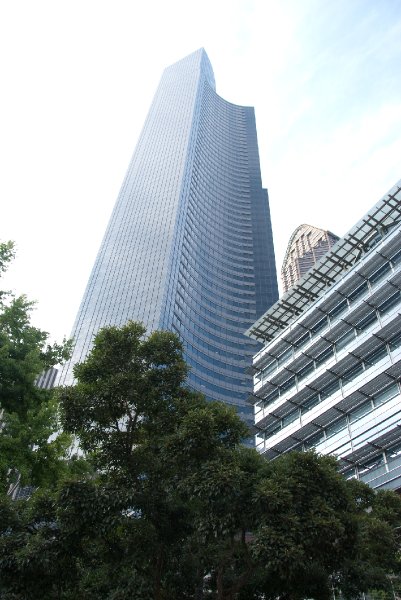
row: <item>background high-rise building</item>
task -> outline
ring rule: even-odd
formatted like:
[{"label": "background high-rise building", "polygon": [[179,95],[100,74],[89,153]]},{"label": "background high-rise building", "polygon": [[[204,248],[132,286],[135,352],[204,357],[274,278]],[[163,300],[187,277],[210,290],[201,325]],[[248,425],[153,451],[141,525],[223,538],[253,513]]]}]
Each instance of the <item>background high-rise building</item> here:
[{"label": "background high-rise building", "polygon": [[339,238],[331,232],[310,225],[304,224],[298,227],[294,232],[291,237],[287,247],[281,271],[282,284],[284,294],[293,285],[329,251]]},{"label": "background high-rise building", "polygon": [[257,346],[242,333],[278,298],[277,283],[267,190],[262,189],[254,109],[229,103],[217,95],[212,68],[204,49],[200,49],[165,70],[152,104],[98,254],[73,329],[75,348],[71,362],[66,366],[59,380],[60,384],[72,382],[72,365],[86,357],[98,329],[109,324],[122,325],[130,319],[142,321],[149,330],[162,328],[177,331],[184,343],[185,357],[191,368],[189,384],[210,398],[234,404],[245,418],[251,414],[245,401],[252,386],[251,376],[244,373]]},{"label": "background high-rise building", "polygon": [[401,181],[399,181],[339,242],[249,329],[249,335],[265,342],[263,349],[254,357],[255,381],[254,390],[256,438],[256,448],[270,460],[292,450],[302,451],[313,448],[319,453],[337,455],[340,469],[346,478],[357,478],[376,488],[401,489]]}]

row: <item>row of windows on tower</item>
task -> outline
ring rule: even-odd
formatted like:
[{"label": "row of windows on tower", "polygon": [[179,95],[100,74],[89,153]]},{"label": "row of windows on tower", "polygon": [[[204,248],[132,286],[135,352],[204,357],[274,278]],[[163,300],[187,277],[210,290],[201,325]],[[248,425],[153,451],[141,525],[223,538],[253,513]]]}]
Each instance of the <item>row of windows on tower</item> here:
[{"label": "row of windows on tower", "polygon": [[251,233],[245,234],[242,232],[236,235],[232,235],[222,228],[214,227],[213,222],[209,219],[209,227],[206,227],[204,222],[195,216],[195,218],[188,210],[186,221],[186,232],[193,240],[197,240],[204,245],[212,242],[217,246],[223,241],[225,247],[228,252],[231,249],[253,248],[252,238]]},{"label": "row of windows on tower", "polygon": [[244,286],[241,292],[234,291],[233,286],[226,288],[219,285],[216,287],[216,281],[210,281],[206,276],[201,274],[194,270],[189,274],[183,266],[180,266],[179,272],[179,276],[182,281],[191,288],[196,288],[201,291],[204,290],[209,296],[217,301],[226,299],[229,301],[230,297],[240,300],[247,300],[252,301],[255,295],[252,287],[246,288]]},{"label": "row of windows on tower", "polygon": [[[235,321],[238,322],[238,320],[245,319],[252,321],[256,318],[255,303],[244,303],[230,302],[227,298],[227,304],[224,304],[224,297],[219,297],[218,302],[211,300],[202,289],[202,293],[195,288],[189,288],[183,285],[183,282],[178,281],[177,286],[177,292],[184,300],[184,304],[193,305],[200,307],[210,307],[215,315],[223,315],[227,317],[231,316],[236,318]],[[238,308],[238,310],[233,310],[234,306]]]},{"label": "row of windows on tower", "polygon": [[190,250],[188,246],[183,246],[183,255],[181,263],[187,267],[190,265],[199,271],[204,270],[213,276],[221,276],[222,280],[224,280],[227,285],[231,285],[231,283],[241,282],[245,285],[254,283],[255,278],[252,270],[249,274],[249,269],[242,269],[238,268],[233,273],[233,270],[228,268],[221,268],[218,262],[208,260],[203,257],[199,257],[195,251]]},{"label": "row of windows on tower", "polygon": [[223,310],[230,314],[230,309],[234,309],[233,316],[237,316],[240,312],[242,316],[246,311],[252,311],[256,308],[256,303],[254,298],[252,286],[248,285],[243,287],[243,294],[239,294],[233,291],[231,285],[228,289],[222,288],[217,294],[215,285],[213,281],[209,281],[206,274],[202,274],[193,269],[190,274],[183,265],[180,265],[179,271],[184,280],[182,285],[188,285],[192,295],[195,293],[198,302],[205,298],[204,304],[208,305],[208,299],[215,304],[216,308],[223,307]]},{"label": "row of windows on tower", "polygon": [[234,401],[236,400],[243,402],[247,398],[247,393],[225,388],[216,384],[201,376],[191,371],[188,376],[188,384],[201,391],[206,392],[210,395],[214,395],[209,399],[216,399],[238,407],[238,403]]},{"label": "row of windows on tower", "polygon": [[[180,273],[186,272],[186,279],[190,281],[192,277],[195,281],[204,283],[212,291],[212,295],[217,297],[220,291],[228,295],[237,290],[242,290],[245,294],[248,290],[249,294],[254,293],[254,281],[243,281],[240,283],[234,283],[234,281],[222,277],[203,269],[202,266],[195,263],[193,265],[188,262],[186,265],[182,264],[180,266]],[[236,296],[241,298],[241,293]]]},{"label": "row of windows on tower", "polygon": [[[230,341],[228,345],[224,339],[217,338],[217,340],[213,340],[205,330],[202,334],[201,328],[196,329],[196,331],[191,331],[183,328],[182,324],[178,319],[174,326],[176,331],[180,331],[180,335],[185,344],[189,344],[198,350],[198,349],[202,348],[211,355],[215,355],[219,357],[223,357],[234,361],[242,360],[249,363],[248,359],[253,353],[255,348],[248,343],[235,343]],[[234,353],[236,349],[238,353]]]},{"label": "row of windows on tower", "polygon": [[244,274],[253,274],[254,270],[253,261],[251,256],[246,256],[239,259],[236,257],[235,261],[229,259],[228,253],[218,252],[214,249],[210,250],[208,246],[203,246],[191,243],[192,241],[186,233],[183,239],[183,243],[182,247],[186,254],[192,256],[195,260],[205,264],[211,266],[212,270],[215,266],[219,267],[228,274],[235,274],[239,273]]},{"label": "row of windows on tower", "polygon": [[203,316],[198,312],[200,308],[197,306],[193,307],[180,300],[178,295],[175,304],[175,311],[180,317],[182,321],[186,320],[187,327],[191,330],[191,322],[198,323],[209,328],[213,331],[220,334],[222,338],[229,337],[237,338],[239,334],[242,335],[249,325],[249,321],[247,322],[233,321],[225,317],[220,317],[210,312],[208,316],[209,318]]},{"label": "row of windows on tower", "polygon": [[196,322],[188,320],[184,314],[175,311],[173,322],[178,330],[188,332],[200,338],[207,342],[209,341],[224,347],[228,350],[242,352],[251,357],[256,347],[242,342],[242,337],[240,332],[236,332],[236,335],[232,336],[223,335],[215,335],[214,330],[205,328],[205,325],[201,326]]},{"label": "row of windows on tower", "polygon": [[232,253],[234,259],[237,257],[242,257],[243,253],[247,253],[250,256],[253,251],[253,244],[251,238],[227,236],[217,235],[211,235],[210,230],[203,227],[202,223],[198,224],[197,219],[194,220],[191,214],[187,214],[185,226],[185,232],[191,243],[207,248],[208,252],[227,253]]}]

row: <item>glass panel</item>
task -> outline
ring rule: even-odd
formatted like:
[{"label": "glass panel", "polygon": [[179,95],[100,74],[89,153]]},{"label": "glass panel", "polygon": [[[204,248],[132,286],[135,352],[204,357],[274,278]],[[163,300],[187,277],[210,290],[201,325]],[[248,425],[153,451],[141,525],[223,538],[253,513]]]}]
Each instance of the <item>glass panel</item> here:
[{"label": "glass panel", "polygon": [[308,332],[304,334],[299,338],[293,342],[295,346],[299,347],[303,345],[309,341],[310,340],[310,336],[309,332]]},{"label": "glass panel", "polygon": [[295,410],[288,414],[282,418],[282,426],[283,428],[292,423],[298,419],[299,419],[299,409],[295,409]]},{"label": "glass panel", "polygon": [[267,439],[272,436],[276,433],[281,430],[281,425],[280,421],[279,421],[271,424],[267,427],[264,433],[265,433],[265,438]]},{"label": "glass panel", "polygon": [[278,357],[277,362],[278,360],[278,366],[282,365],[285,362],[292,356],[293,352],[292,348],[290,348]]},{"label": "glass panel", "polygon": [[322,353],[315,358],[316,362],[321,363],[325,362],[325,361],[333,356],[334,352],[334,346],[329,346],[331,347],[326,348]]},{"label": "glass panel", "polygon": [[255,416],[259,414],[263,407],[263,401],[258,401],[254,406],[254,410]]},{"label": "glass panel", "polygon": [[357,330],[359,330],[358,333],[363,331],[369,327],[372,323],[376,321],[377,318],[375,310],[366,316],[362,319],[356,325]]},{"label": "glass panel", "polygon": [[266,407],[277,399],[279,398],[279,391],[280,390],[276,389],[267,396],[264,400],[264,406]]},{"label": "glass panel", "polygon": [[376,272],[369,276],[369,278],[368,278],[371,283],[375,283],[391,270],[390,263],[386,263],[380,267]]},{"label": "glass panel", "polygon": [[334,380],[334,381],[328,384],[322,389],[320,394],[322,399],[326,399],[334,393],[339,390],[340,385],[340,381],[338,380]]},{"label": "glass panel", "polygon": [[297,372],[298,381],[300,381],[303,379],[312,372],[314,371],[314,363],[312,360],[311,362],[302,367],[298,373]]},{"label": "glass panel", "polygon": [[295,376],[293,376],[288,379],[288,380],[281,384],[280,385],[280,393],[282,394],[289,389],[295,385]]},{"label": "glass panel", "polygon": [[400,261],[401,263],[401,250],[400,250],[390,259],[393,264],[393,265],[397,265]]},{"label": "glass panel", "polygon": [[373,365],[380,361],[384,357],[388,356],[387,347],[385,346],[381,346],[372,353],[365,358],[364,362],[370,365]]},{"label": "glass panel", "polygon": [[401,442],[400,442],[390,447],[392,448],[387,449],[386,454],[388,459],[393,459],[401,455]]},{"label": "glass panel", "polygon": [[320,320],[311,327],[313,334],[314,335],[323,329],[328,325],[328,321],[326,315],[324,318]]},{"label": "glass panel", "polygon": [[312,448],[321,443],[325,440],[325,435],[323,431],[322,431],[315,434],[307,440],[304,443],[304,449],[306,450]]},{"label": "glass panel", "polygon": [[329,312],[329,316],[333,319],[340,314],[345,310],[348,309],[348,304],[347,300],[343,300],[335,307]]},{"label": "glass panel", "polygon": [[377,309],[381,315],[387,312],[400,301],[401,295],[399,291],[398,291],[380,305],[379,305]]},{"label": "glass panel", "polygon": [[364,363],[358,363],[351,368],[344,374],[343,374],[342,378],[345,383],[351,381],[364,371],[363,364]]},{"label": "glass panel", "polygon": [[366,414],[370,412],[373,408],[371,400],[368,400],[350,412],[349,417],[350,422],[352,423],[364,416]]},{"label": "glass panel", "polygon": [[302,407],[301,408],[301,414],[303,414],[307,412],[320,403],[320,399],[318,394],[314,394],[314,395],[305,400]]},{"label": "glass panel", "polygon": [[393,350],[397,348],[401,345],[401,333],[393,337],[388,343],[391,350]]},{"label": "glass panel", "polygon": [[336,341],[335,346],[337,351],[338,351],[345,347],[348,343],[354,339],[355,339],[355,333],[354,329],[351,330],[344,334],[341,338]]},{"label": "glass panel", "polygon": [[358,467],[359,474],[362,475],[367,472],[372,470],[383,465],[384,461],[383,454],[380,454],[380,455],[362,464]]},{"label": "glass panel", "polygon": [[347,426],[347,420],[345,416],[339,419],[330,425],[326,428],[326,436],[327,438],[333,435],[346,428]]},{"label": "glass panel", "polygon": [[262,371],[262,375],[264,376],[270,373],[275,370],[276,370],[277,366],[277,362],[278,361],[274,360],[273,361],[269,363],[264,367]]},{"label": "glass panel", "polygon": [[399,391],[398,386],[395,382],[383,390],[374,395],[373,402],[375,407],[385,403],[391,399],[398,395]]},{"label": "glass panel", "polygon": [[255,444],[257,448],[260,448],[264,446],[264,437],[261,437],[261,435],[257,434],[255,440]]},{"label": "glass panel", "polygon": [[368,291],[368,286],[366,282],[364,282],[348,295],[348,299],[351,303],[354,302]]}]

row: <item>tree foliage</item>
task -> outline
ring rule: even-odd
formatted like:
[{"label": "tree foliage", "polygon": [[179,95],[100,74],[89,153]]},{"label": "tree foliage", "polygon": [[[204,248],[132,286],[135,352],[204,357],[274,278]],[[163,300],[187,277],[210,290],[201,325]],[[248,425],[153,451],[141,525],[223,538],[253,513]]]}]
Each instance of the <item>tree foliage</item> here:
[{"label": "tree foliage", "polygon": [[[43,371],[67,358],[69,351],[69,344],[47,344],[48,334],[33,326],[30,320],[34,303],[27,300],[25,296],[16,297],[9,292],[0,292],[0,493],[5,493],[16,478],[21,479],[22,484],[37,485],[49,485],[55,479],[56,473],[63,463],[59,460],[65,453],[70,441],[69,436],[61,433],[56,435],[58,429],[56,401],[49,391],[40,389],[35,384],[38,377]],[[12,242],[0,244],[0,272],[4,272],[14,255],[14,247]]]},{"label": "tree foliage", "polygon": [[75,367],[76,385],[59,389],[64,429],[78,438],[80,450],[95,468],[91,475],[63,481],[57,491],[40,490],[27,502],[10,503],[6,497],[0,506],[0,595],[15,600],[57,599],[112,600],[181,600],[328,599],[334,589],[340,589],[345,597],[352,598],[371,588],[384,589],[389,585],[388,574],[398,575],[399,528],[401,523],[401,500],[392,492],[376,493],[362,483],[345,481],[337,472],[335,459],[308,453],[288,454],[270,463],[240,442],[248,435],[247,428],[228,405],[207,401],[185,387],[187,371],[180,342],[174,334],[162,330],[145,337],[145,329],[136,322],[120,328],[110,327],[99,332],[90,357]]}]

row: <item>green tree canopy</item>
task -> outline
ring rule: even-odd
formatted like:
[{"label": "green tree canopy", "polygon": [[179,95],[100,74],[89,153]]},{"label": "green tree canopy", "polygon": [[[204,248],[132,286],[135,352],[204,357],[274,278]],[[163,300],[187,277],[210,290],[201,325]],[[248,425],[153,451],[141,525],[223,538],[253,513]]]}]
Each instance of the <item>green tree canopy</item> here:
[{"label": "green tree canopy", "polygon": [[292,453],[270,462],[240,443],[250,433],[232,408],[217,402],[209,402],[185,386],[187,370],[178,338],[170,332],[158,331],[146,337],[144,326],[132,322],[121,328],[109,327],[99,332],[89,358],[75,367],[76,385],[59,389],[65,431],[77,436],[80,450],[94,466],[93,474],[64,481],[55,493],[40,489],[29,501],[11,504],[6,498],[0,506],[0,591],[14,600],[64,599],[147,600],[197,600],[306,599],[327,600],[337,588],[349,599],[371,588],[384,589],[389,585],[388,574],[398,575],[399,528],[401,524],[401,501],[393,492],[377,493],[359,482],[344,480],[337,472],[335,459],[310,453]]},{"label": "green tree canopy", "polygon": [[[70,436],[62,433],[57,434],[58,428],[56,402],[50,391],[37,388],[35,381],[41,373],[52,366],[66,359],[69,353],[69,344],[48,344],[48,334],[31,325],[31,313],[35,305],[24,296],[16,297],[9,292],[0,292],[0,494],[5,493],[18,477],[24,485],[48,485],[55,480],[56,473],[63,463],[60,459],[64,456],[70,443]],[[12,242],[0,244],[0,273],[4,272],[14,255],[14,247]]]}]

